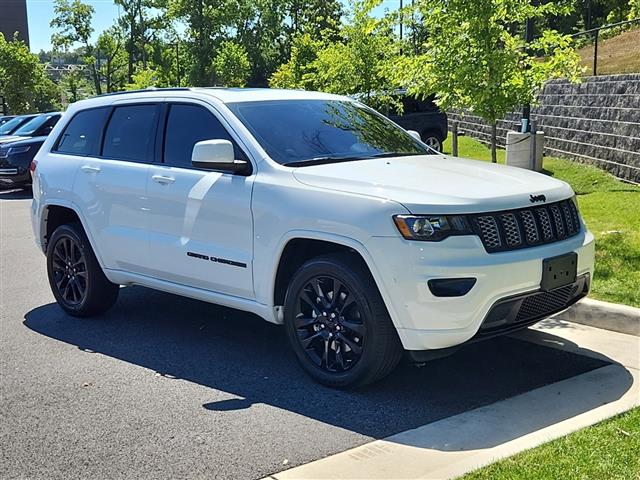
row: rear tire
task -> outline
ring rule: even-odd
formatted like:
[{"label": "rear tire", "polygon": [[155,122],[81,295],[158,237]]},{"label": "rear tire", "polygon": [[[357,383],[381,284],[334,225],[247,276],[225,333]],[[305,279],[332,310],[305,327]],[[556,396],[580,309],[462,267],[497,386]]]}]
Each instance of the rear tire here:
[{"label": "rear tire", "polygon": [[307,261],[294,275],[287,290],[284,313],[286,330],[289,341],[304,370],[318,382],[331,387],[342,388],[360,387],[374,382],[388,375],[398,364],[403,352],[400,341],[377,287],[366,265],[354,255],[340,253],[318,257]]},{"label": "rear tire", "polygon": [[110,282],[106,277],[97,260],[82,226],[78,222],[59,226],[54,232],[48,242],[47,253],[47,269],[50,286],[58,304],[70,315],[78,317],[88,317],[102,314],[111,308],[116,301],[119,293],[119,285]]}]

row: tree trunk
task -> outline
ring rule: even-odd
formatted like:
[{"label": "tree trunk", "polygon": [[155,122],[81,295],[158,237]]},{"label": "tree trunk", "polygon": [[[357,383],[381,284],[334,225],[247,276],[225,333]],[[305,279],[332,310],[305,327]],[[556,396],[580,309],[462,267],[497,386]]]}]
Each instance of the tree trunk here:
[{"label": "tree trunk", "polygon": [[492,163],[497,163],[497,154],[496,150],[497,146],[497,123],[498,122],[494,121],[491,126],[491,159]]}]

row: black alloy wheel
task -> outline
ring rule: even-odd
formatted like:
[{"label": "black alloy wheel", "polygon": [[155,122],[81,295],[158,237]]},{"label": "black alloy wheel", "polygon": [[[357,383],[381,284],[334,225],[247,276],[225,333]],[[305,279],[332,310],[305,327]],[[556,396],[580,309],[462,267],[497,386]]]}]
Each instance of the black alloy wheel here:
[{"label": "black alloy wheel", "polygon": [[295,318],[296,333],[303,349],[316,366],[328,372],[339,373],[350,369],[360,360],[366,336],[366,327],[362,319],[357,299],[341,281],[334,277],[326,276],[317,276],[308,281],[298,296],[298,306]]},{"label": "black alloy wheel", "polygon": [[64,302],[70,306],[76,306],[82,303],[86,297],[88,281],[87,265],[85,256],[75,238],[68,235],[61,235],[53,246],[53,281],[60,297]]},{"label": "black alloy wheel", "polygon": [[350,388],[363,386],[383,378],[395,368],[403,352],[399,337],[375,282],[366,264],[358,255],[350,252],[341,252],[319,256],[306,261],[291,278],[284,301],[284,323],[289,342],[303,369],[318,382],[334,388]]},{"label": "black alloy wheel", "polygon": [[72,223],[58,226],[50,236],[47,247],[47,269],[50,287],[60,307],[72,316],[81,317],[88,317],[102,314],[111,308],[117,300],[119,293],[119,285],[110,282],[105,275],[95,255],[81,224],[77,223]]}]

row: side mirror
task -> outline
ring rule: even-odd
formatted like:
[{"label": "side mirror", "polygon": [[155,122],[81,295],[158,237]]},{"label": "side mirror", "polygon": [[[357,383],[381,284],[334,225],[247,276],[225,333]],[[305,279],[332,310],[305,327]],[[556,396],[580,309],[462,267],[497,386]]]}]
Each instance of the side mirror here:
[{"label": "side mirror", "polygon": [[198,142],[194,145],[192,153],[192,165],[197,168],[235,172],[244,170],[247,166],[247,162],[242,160],[235,160],[233,145],[229,140],[216,139],[214,140],[206,140]]},{"label": "side mirror", "polygon": [[416,139],[416,140],[421,141],[422,141],[420,134],[416,131],[412,130],[407,130],[407,133]]}]

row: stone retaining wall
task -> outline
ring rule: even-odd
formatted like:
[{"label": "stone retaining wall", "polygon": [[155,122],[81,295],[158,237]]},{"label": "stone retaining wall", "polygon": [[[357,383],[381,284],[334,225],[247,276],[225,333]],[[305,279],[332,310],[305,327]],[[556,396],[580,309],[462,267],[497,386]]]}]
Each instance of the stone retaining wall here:
[{"label": "stone retaining wall", "polygon": [[[538,130],[543,130],[546,135],[545,154],[567,158],[596,165],[625,180],[640,183],[640,74],[628,74],[591,77],[585,77],[579,85],[560,80],[548,82],[539,97],[539,105],[532,108],[532,119],[538,122]],[[489,142],[491,128],[476,116],[458,111],[448,113],[450,127],[454,121],[459,121],[459,129],[485,143]],[[521,118],[521,112],[513,112],[497,123],[498,145],[504,146],[507,130],[515,129]]]}]

